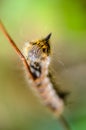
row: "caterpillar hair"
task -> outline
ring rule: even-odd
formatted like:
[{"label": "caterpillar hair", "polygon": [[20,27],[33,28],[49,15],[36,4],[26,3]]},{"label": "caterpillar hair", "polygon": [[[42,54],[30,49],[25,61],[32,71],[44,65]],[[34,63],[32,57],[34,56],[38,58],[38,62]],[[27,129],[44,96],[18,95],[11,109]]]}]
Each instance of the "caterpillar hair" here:
[{"label": "caterpillar hair", "polygon": [[40,97],[46,106],[47,106],[52,110],[55,115],[60,116],[61,119],[61,123],[62,121],[65,129],[68,130],[70,129],[69,126],[65,120],[62,115],[64,108],[64,102],[63,98],[65,94],[59,93],[61,92],[56,92],[56,90],[54,88],[54,84],[51,79],[51,77],[49,73],[48,68],[50,64],[51,58],[50,54],[51,50],[50,42],[51,32],[49,35],[42,39],[36,41],[28,42],[25,45],[23,49],[23,55],[22,53],[16,45],[15,43],[10,36],[6,30],[4,26],[0,20],[0,28],[1,30],[9,41],[9,43],[13,46],[14,50],[15,50],[22,61],[26,70],[28,76],[28,80],[30,79],[32,82],[33,88],[37,90]]}]

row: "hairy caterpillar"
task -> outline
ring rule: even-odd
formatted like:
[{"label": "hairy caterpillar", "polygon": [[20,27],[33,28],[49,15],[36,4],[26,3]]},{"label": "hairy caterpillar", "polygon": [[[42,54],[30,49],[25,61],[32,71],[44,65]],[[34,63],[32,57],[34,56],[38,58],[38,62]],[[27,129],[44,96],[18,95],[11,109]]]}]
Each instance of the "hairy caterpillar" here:
[{"label": "hairy caterpillar", "polygon": [[[45,104],[47,106],[58,116],[62,114],[64,107],[64,101],[63,99],[65,95],[64,93],[56,92],[54,88],[54,85],[51,79],[50,78],[50,73],[49,75],[48,69],[50,62],[50,50],[51,52],[50,43],[50,39],[51,33],[46,37],[40,40],[39,40],[32,42],[27,42],[23,50],[24,55],[18,48],[15,43],[7,32],[1,21],[0,22],[0,28],[3,32],[8,40],[15,50],[20,57],[27,71],[28,76],[32,82],[33,86],[31,87],[35,87],[40,95],[40,96]],[[61,120],[63,123],[65,128],[68,130],[70,129],[68,124],[66,122],[62,116]]]},{"label": "hairy caterpillar", "polygon": [[50,40],[49,42],[51,34],[51,32],[47,37],[40,40],[39,40],[32,42],[27,42],[24,48],[24,55],[30,67],[31,72],[34,78],[33,84],[34,82],[35,86],[43,100],[43,101],[45,104],[46,105],[52,110],[58,115],[62,113],[64,105],[64,103],[62,99],[57,94],[54,89],[53,86],[52,82],[50,80],[48,75],[49,75],[48,69],[50,62],[50,57],[51,59],[50,54],[51,49],[50,46]]}]

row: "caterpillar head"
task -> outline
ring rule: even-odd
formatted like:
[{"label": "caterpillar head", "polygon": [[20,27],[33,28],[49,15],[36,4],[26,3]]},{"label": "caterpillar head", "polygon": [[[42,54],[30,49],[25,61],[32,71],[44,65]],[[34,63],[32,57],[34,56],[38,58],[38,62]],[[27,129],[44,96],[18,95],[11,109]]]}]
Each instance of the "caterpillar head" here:
[{"label": "caterpillar head", "polygon": [[51,36],[51,32],[47,37],[43,38],[43,39],[32,42],[27,43],[24,49],[24,54],[27,60],[29,59],[31,61],[36,62],[44,60],[45,58],[49,56],[50,52],[50,41],[49,41]]}]

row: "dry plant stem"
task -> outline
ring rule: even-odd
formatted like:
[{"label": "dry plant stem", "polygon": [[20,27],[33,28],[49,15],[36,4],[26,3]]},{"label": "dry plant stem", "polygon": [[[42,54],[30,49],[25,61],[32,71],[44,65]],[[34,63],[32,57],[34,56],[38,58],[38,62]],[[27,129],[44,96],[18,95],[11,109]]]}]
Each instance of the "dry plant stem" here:
[{"label": "dry plant stem", "polygon": [[71,129],[68,123],[65,118],[61,115],[59,118],[59,120],[63,126],[64,128],[64,130],[71,130]]},{"label": "dry plant stem", "polygon": [[13,47],[14,49],[17,53],[20,58],[24,64],[27,70],[30,77],[30,78],[34,80],[34,76],[33,78],[31,71],[30,70],[30,68],[24,56],[18,48],[15,43],[12,39],[10,35],[8,33],[1,21],[0,19],[0,28],[10,43]]}]

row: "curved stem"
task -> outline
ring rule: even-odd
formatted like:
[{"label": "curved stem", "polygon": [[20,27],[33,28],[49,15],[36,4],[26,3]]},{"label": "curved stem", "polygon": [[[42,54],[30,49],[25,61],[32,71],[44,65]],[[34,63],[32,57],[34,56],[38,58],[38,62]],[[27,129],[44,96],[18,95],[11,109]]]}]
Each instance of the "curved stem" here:
[{"label": "curved stem", "polygon": [[0,19],[0,29],[3,33],[7,39],[14,49],[24,64],[27,70],[30,77],[34,80],[34,78],[32,74],[29,66],[24,56],[17,46],[16,44],[8,33],[6,29]]}]

